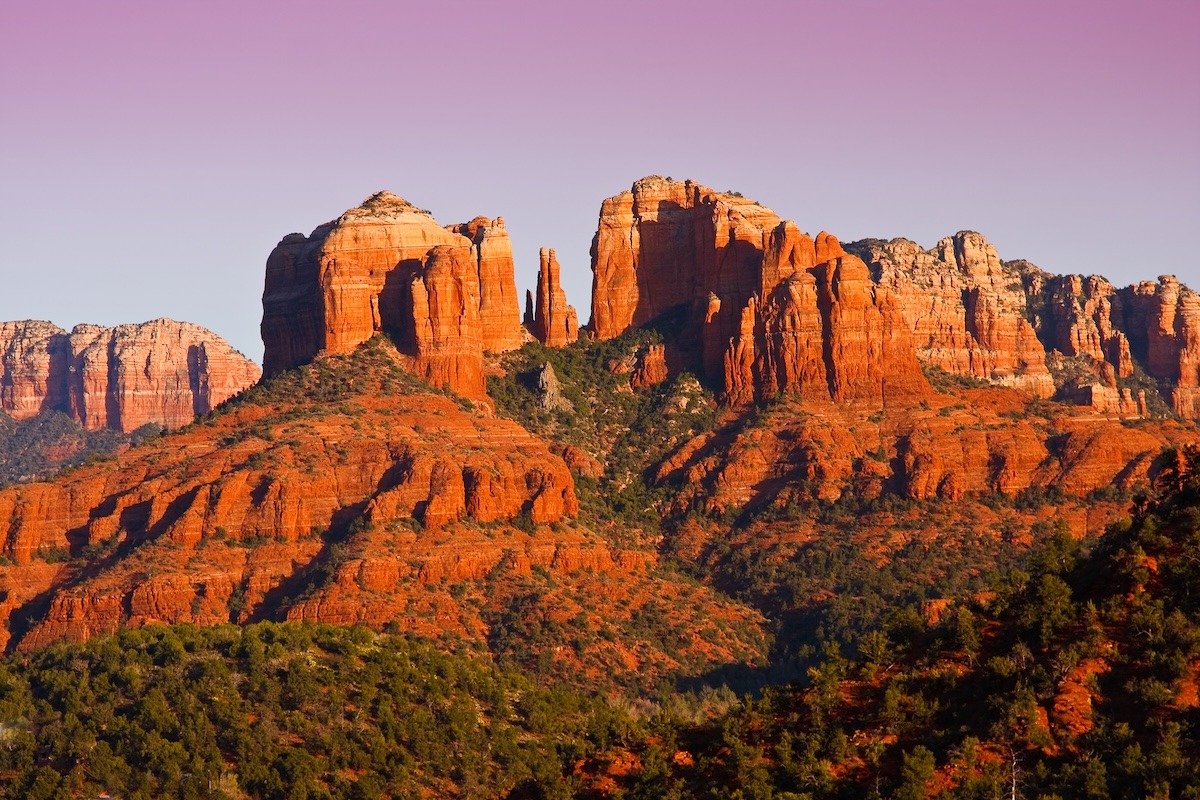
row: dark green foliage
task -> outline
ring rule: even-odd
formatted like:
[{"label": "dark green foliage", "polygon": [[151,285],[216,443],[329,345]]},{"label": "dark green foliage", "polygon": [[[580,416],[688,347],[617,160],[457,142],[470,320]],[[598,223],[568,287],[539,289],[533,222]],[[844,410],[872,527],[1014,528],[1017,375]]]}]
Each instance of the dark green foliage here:
[{"label": "dark green foliage", "polygon": [[569,796],[574,791],[573,764],[598,749],[633,740],[636,726],[626,714],[601,702],[562,690],[539,690],[517,675],[467,657],[447,655],[397,636],[379,636],[361,628],[266,623],[244,627],[151,627],[77,644],[56,645],[28,657],[9,656],[0,666],[0,798],[95,796],[102,791],[129,797],[228,797],[237,790],[256,798],[498,795],[526,781],[535,784],[548,796]]},{"label": "dark green foliage", "polygon": [[130,438],[111,430],[86,431],[70,415],[57,411],[48,411],[19,423],[0,411],[0,486],[43,479],[58,470],[110,455]]},{"label": "dark green foliage", "polygon": [[[488,377],[488,391],[499,413],[509,417],[536,434],[578,447],[597,458],[605,469],[599,480],[580,476],[575,483],[584,515],[604,523],[610,536],[624,530],[652,534],[659,529],[666,492],[653,487],[652,473],[664,457],[683,442],[715,427],[716,409],[712,394],[685,372],[662,384],[635,392],[629,391],[629,375],[613,373],[609,364],[627,362],[643,346],[664,341],[664,334],[651,326],[608,341],[581,340],[565,348],[549,348],[533,343],[505,356],[506,375]],[[550,364],[561,386],[561,395],[570,405],[570,410],[546,410],[539,406],[536,379],[543,364]],[[676,317],[667,315],[657,322],[662,330],[669,330]],[[632,536],[621,545],[635,544]]]},{"label": "dark green foliage", "polygon": [[[915,540],[891,554],[885,564],[851,539],[868,508],[852,497],[836,503],[815,502],[809,508],[786,512],[794,515],[807,514],[822,520],[828,532],[797,548],[751,548],[736,546],[721,538],[714,542],[702,558],[700,568],[724,591],[755,606],[776,623],[775,662],[795,665],[802,675],[804,667],[822,658],[822,642],[830,642],[849,653],[859,650],[864,636],[883,629],[895,643],[906,643],[925,633],[926,623],[920,608],[930,600],[961,598],[990,588],[993,570],[1012,568],[1023,556],[998,538],[963,536],[961,543],[953,547],[940,547]],[[758,517],[769,519],[774,512],[768,511]],[[908,503],[885,497],[884,502]]]},{"label": "dark green foliage", "polygon": [[[859,664],[846,664],[836,654],[809,672],[807,689],[768,689],[762,697],[714,723],[674,734],[695,746],[695,766],[654,777],[657,788],[713,798],[747,796],[740,787],[766,783],[761,796],[847,797],[988,798],[1004,796],[1082,798],[1200,797],[1200,716],[1187,696],[1200,676],[1200,448],[1188,448],[1164,457],[1155,500],[1136,503],[1133,520],[1112,526],[1087,555],[1060,528],[1028,562],[1029,572],[1010,570],[986,608],[960,605],[930,630],[899,618],[887,627],[887,640],[875,635],[861,639]],[[1059,705],[1070,686],[1083,681],[1092,699]],[[1059,713],[1082,715],[1091,725],[1076,729],[1053,718]]]}]

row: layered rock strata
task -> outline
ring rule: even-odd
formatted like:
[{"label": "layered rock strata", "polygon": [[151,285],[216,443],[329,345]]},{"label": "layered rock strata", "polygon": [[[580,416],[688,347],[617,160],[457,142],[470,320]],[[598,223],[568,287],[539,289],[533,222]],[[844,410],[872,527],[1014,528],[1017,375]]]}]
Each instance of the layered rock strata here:
[{"label": "layered rock strata", "polygon": [[[566,523],[579,512],[572,476],[563,460],[515,423],[470,413],[449,397],[428,393],[390,394],[383,387],[393,381],[375,364],[352,373],[354,382],[371,381],[373,386],[340,393],[339,410],[332,410],[317,396],[331,380],[348,380],[325,372],[263,404],[240,404],[218,418],[127,452],[118,459],[84,467],[54,482],[0,489],[0,517],[8,521],[0,545],[0,647],[10,633],[30,648],[60,638],[76,639],[150,621],[213,623],[269,614],[341,621],[306,600],[305,585],[316,581],[322,593],[335,590],[304,570],[329,565],[325,579],[333,583],[343,578],[323,536],[332,529],[355,556],[348,579],[353,587],[359,568],[374,592],[412,592],[420,583],[481,576],[519,554],[548,566],[559,560],[616,570],[624,557],[585,532],[544,528],[536,538],[509,524],[521,518],[523,527]],[[68,561],[47,554],[78,554],[85,549],[106,553],[108,558]],[[298,405],[278,406],[291,393]],[[391,573],[390,585],[373,575]]]},{"label": "layered rock strata", "polygon": [[536,298],[533,305],[531,332],[540,342],[550,347],[563,347],[578,340],[579,330],[578,319],[575,309],[567,303],[565,293],[561,286],[560,274],[561,270],[554,249],[542,248],[539,252],[539,266]]},{"label": "layered rock strata", "polygon": [[69,333],[46,321],[0,322],[0,409],[19,421],[49,410],[69,413],[87,429],[109,428],[127,433],[149,422],[177,429],[259,380],[260,368],[214,333],[195,324],[159,319],[148,322],[110,328],[94,325],[78,325]]},{"label": "layered rock strata", "polygon": [[864,262],[845,252],[834,237],[824,232],[814,240],[761,205],[731,193],[719,193],[695,183],[652,177],[636,182],[631,190],[604,201],[592,248],[593,292],[591,331],[599,338],[612,338],[672,310],[685,309],[684,340],[700,343],[696,358],[706,379],[723,387],[726,401],[739,405],[786,391],[806,396],[883,405],[886,397],[930,391],[916,360],[907,326],[889,293],[874,285]]},{"label": "layered rock strata", "polygon": [[1021,389],[1041,397],[1052,397],[1056,388],[1045,362],[1045,349],[1027,315],[1026,295],[1021,271],[1001,261],[995,249],[980,234],[966,230],[941,240],[929,251],[908,240],[900,239],[885,243],[866,243],[864,257],[879,269],[878,284],[891,292],[910,329],[921,361],[944,371]]},{"label": "layered rock strata", "polygon": [[995,250],[981,235],[967,231],[945,238],[928,251],[906,239],[857,241],[849,246],[874,267],[879,285],[890,288],[911,327],[921,362],[948,372],[1019,388],[1038,396],[1057,395],[1106,414],[1142,417],[1149,412],[1143,389],[1125,383],[1139,373],[1165,385],[1164,400],[1180,417],[1199,418],[1200,386],[1200,296],[1170,276],[1119,289],[1101,276],[1052,275],[1024,260],[1000,262]]},{"label": "layered rock strata", "polygon": [[1028,413],[1029,394],[1017,390],[998,388],[968,389],[960,397],[934,396],[924,405],[877,414],[830,400],[775,404],[767,408],[757,425],[693,438],[662,463],[656,477],[660,482],[680,487],[676,510],[699,505],[713,511],[770,505],[782,508],[797,500],[877,497],[885,492],[923,501],[936,498],[955,501],[972,496],[1054,490],[1079,499],[1091,491],[1114,486],[1127,491],[1146,481],[1162,448],[1196,441],[1195,426],[1171,420],[1156,426],[1135,427],[1055,405],[1059,412],[1046,418]]},{"label": "layered rock strata", "polygon": [[510,241],[502,219],[480,218],[444,229],[426,212],[389,193],[381,192],[305,237],[298,233],[285,237],[268,258],[263,303],[264,371],[268,376],[310,361],[319,353],[346,353],[381,332],[387,332],[411,359],[414,372],[466,396],[482,399],[485,395],[479,366],[484,351],[502,352],[519,346],[522,339]]}]

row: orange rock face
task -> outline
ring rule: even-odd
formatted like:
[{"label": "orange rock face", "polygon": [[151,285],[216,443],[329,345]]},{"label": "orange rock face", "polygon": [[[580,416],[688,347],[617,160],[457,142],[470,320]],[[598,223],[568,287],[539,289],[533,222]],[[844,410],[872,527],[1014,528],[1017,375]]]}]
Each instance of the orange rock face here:
[{"label": "orange rock face", "polygon": [[669,373],[664,344],[650,344],[641,349],[637,354],[636,364],[630,376],[630,385],[635,389],[644,389],[667,380]]},{"label": "orange rock face", "polygon": [[675,508],[686,509],[698,503],[710,511],[772,504],[782,508],[793,500],[835,500],[847,496],[874,498],[886,491],[919,500],[939,498],[954,501],[995,493],[1011,496],[1027,490],[1058,488],[1065,495],[1080,497],[1095,489],[1115,485],[1126,490],[1142,480],[1162,448],[1196,440],[1195,428],[1176,422],[1145,428],[1127,428],[1119,422],[1062,407],[1061,415],[1044,418],[1026,413],[1028,395],[1018,390],[989,388],[968,390],[959,398],[933,394],[921,407],[886,409],[882,414],[851,404],[791,397],[770,407],[757,425],[732,433],[699,437],[686,444],[664,462],[655,477],[661,482],[682,487]]},{"label": "orange rock face", "polygon": [[256,382],[260,376],[260,368],[215,334],[197,325],[161,319],[145,323],[108,328],[94,325],[77,325],[69,334],[46,322],[0,323],[0,409],[17,419],[26,419],[43,411],[56,410],[71,414],[87,429],[109,428],[127,433],[149,422],[178,428]]},{"label": "orange rock face", "polygon": [[479,318],[486,349],[495,352],[506,352],[522,346],[521,325],[515,283],[512,247],[503,218],[489,219],[485,217],[478,217],[468,223],[452,227],[453,231],[467,237],[472,243],[472,254],[476,262],[480,292]]},{"label": "orange rock face", "polygon": [[[475,364],[451,365],[470,341],[482,350],[504,351],[521,345],[521,337],[510,243],[502,220],[478,219],[446,230],[424,211],[389,193],[380,193],[305,237],[296,233],[284,238],[268,258],[263,304],[264,371],[268,376],[310,360],[320,353],[345,353],[382,331],[391,333],[403,351],[413,358],[416,371],[441,385],[473,397],[483,397]],[[466,299],[463,270],[467,265],[474,274],[470,308],[458,308],[458,320],[451,323],[449,298]],[[437,270],[430,270],[431,253],[441,245],[462,251],[448,269],[444,250]],[[442,327],[417,330],[418,322]],[[443,303],[435,312],[427,308],[430,302]]]},{"label": "orange rock face", "polygon": [[66,405],[67,391],[66,381],[68,374],[65,362],[69,359],[71,350],[67,335],[61,329],[49,322],[31,320],[0,323],[0,408],[15,419],[26,419],[46,410],[61,409]]},{"label": "orange rock face", "polygon": [[1045,363],[1045,350],[1026,314],[1027,303],[1021,272],[1001,262],[994,248],[980,234],[966,231],[944,239],[928,252],[909,240],[857,243],[855,249],[879,270],[879,286],[889,289],[909,326],[921,361],[951,373],[987,380],[995,384],[1016,387],[1042,397],[1054,395],[1055,385]]},{"label": "orange rock face", "polygon": [[539,252],[540,262],[537,283],[537,294],[534,306],[531,331],[535,338],[550,347],[563,347],[578,340],[579,330],[578,319],[575,309],[566,302],[566,296],[561,287],[560,268],[554,249],[542,248]]},{"label": "orange rock face", "polygon": [[1111,283],[1099,276],[1066,275],[1054,277],[1045,282],[1045,288],[1033,287],[1048,295],[1049,303],[1042,315],[1047,338],[1052,347],[1067,356],[1087,356],[1098,364],[1111,364],[1115,378],[1128,378],[1134,370],[1129,340],[1124,331],[1123,303]]},{"label": "orange rock face", "polygon": [[1174,276],[1161,276],[1158,283],[1146,282],[1122,290],[1126,325],[1135,358],[1143,356],[1146,372],[1153,377],[1163,379],[1175,384],[1170,400],[1176,413],[1187,418],[1200,419],[1200,295],[1182,284]]},{"label": "orange rock face", "polygon": [[[781,222],[771,210],[736,195],[719,193],[693,182],[651,177],[637,181],[630,190],[604,201],[592,247],[593,290],[590,329],[599,339],[612,338],[681,306],[691,310],[692,319],[702,313],[710,320],[695,332],[703,348],[701,356],[705,374],[715,380],[722,374],[725,350],[730,338],[738,332],[740,311],[761,287],[763,236]],[[728,311],[724,314],[706,314],[714,299]]]},{"label": "orange rock face", "polygon": [[761,205],[732,194],[718,193],[694,183],[649,177],[634,184],[632,190],[604,201],[592,252],[594,277],[591,329],[599,338],[611,338],[673,309],[686,308],[685,339],[699,342],[702,373],[711,381],[724,385],[726,400],[737,405],[792,390],[804,396],[883,403],[885,391],[898,396],[929,391],[913,352],[909,333],[888,294],[877,292],[865,263],[845,253],[835,238],[823,232],[815,241]]},{"label": "orange rock face", "polygon": [[413,338],[413,371],[437,386],[446,386],[468,397],[485,398],[486,392],[483,371],[483,343],[480,316],[480,293],[477,266],[470,247],[443,245],[429,250],[424,268],[412,277],[409,292],[411,318],[404,321]]}]

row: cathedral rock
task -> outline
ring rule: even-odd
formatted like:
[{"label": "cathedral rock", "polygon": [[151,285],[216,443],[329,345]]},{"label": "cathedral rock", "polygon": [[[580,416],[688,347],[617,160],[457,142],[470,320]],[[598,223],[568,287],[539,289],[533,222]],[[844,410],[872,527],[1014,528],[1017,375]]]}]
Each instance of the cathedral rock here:
[{"label": "cathedral rock", "polygon": [[390,334],[417,374],[468,397],[483,399],[482,352],[504,352],[522,343],[511,244],[502,219],[477,218],[461,225],[442,227],[425,211],[392,194],[381,192],[305,237],[299,233],[286,236],[268,257],[263,303],[264,371],[268,376],[309,361],[321,353],[346,353],[381,332]]}]

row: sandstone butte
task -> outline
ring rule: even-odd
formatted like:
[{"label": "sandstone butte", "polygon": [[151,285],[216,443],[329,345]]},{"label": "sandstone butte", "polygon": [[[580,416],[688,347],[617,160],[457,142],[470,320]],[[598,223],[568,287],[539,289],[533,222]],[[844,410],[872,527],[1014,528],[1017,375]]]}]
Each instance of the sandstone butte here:
[{"label": "sandstone butte", "polygon": [[1181,418],[1200,418],[1200,296],[1170,276],[1118,290],[1101,277],[1053,276],[1024,261],[1003,262],[983,236],[967,230],[946,238],[928,252],[909,240],[864,240],[843,247],[831,234],[808,236],[761,205],[733,193],[719,193],[693,182],[647,177],[602,204],[592,248],[593,294],[589,332],[600,339],[612,338],[674,310],[684,315],[682,362],[696,367],[735,406],[789,392],[810,400],[864,401],[882,408],[886,396],[909,402],[930,393],[920,365],[1017,389],[1039,397],[1059,396],[1114,416],[1135,417],[1147,414],[1146,390],[1128,382],[1137,372],[1171,386],[1164,399]]},{"label": "sandstone butte", "polygon": [[288,234],[268,257],[263,302],[264,373],[269,376],[310,361],[320,353],[345,354],[382,331],[389,334],[409,360],[410,370],[432,382],[474,399],[486,399],[482,353],[511,351],[523,342],[510,239],[502,219],[477,218],[467,223],[442,228],[428,213],[389,193],[381,192],[305,237],[301,234]]},{"label": "sandstone butte", "polygon": [[121,325],[114,328],[81,324],[68,333],[50,323],[41,321],[0,322],[0,410],[19,421],[50,410],[68,413],[87,429],[109,428],[126,433],[150,422],[173,428],[183,426],[259,380],[260,368],[213,332],[197,325],[162,318],[141,324]]}]

